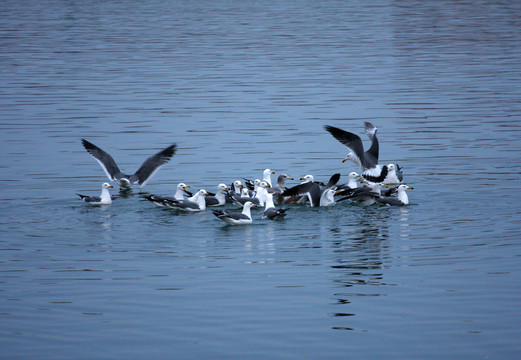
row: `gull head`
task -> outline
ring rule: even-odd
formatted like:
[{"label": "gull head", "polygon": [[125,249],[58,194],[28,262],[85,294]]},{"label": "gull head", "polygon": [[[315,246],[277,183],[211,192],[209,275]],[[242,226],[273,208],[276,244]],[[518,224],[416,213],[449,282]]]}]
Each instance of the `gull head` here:
[{"label": "gull head", "polygon": [[218,190],[221,191],[230,190],[230,189],[226,184],[222,183],[221,182],[218,186]]},{"label": "gull head", "polygon": [[408,189],[410,190],[414,189],[413,187],[405,185],[406,184],[401,184],[403,185],[398,186],[398,191],[404,191]]},{"label": "gull head", "polygon": [[346,156],[342,161],[343,163],[349,160],[357,162],[355,160],[355,156],[353,152],[349,152]]},{"label": "gull head", "polygon": [[269,188],[271,187],[267,182],[263,181],[259,183],[259,186],[263,188]]},{"label": "gull head", "polygon": [[246,204],[245,202],[243,207],[247,209],[251,208],[252,207],[256,207],[258,206],[254,204],[250,201],[247,201]]},{"label": "gull head", "polygon": [[275,172],[270,169],[265,169],[263,173],[264,178],[265,177],[271,174],[275,174]]},{"label": "gull head", "polygon": [[300,178],[300,180],[302,180],[305,182],[303,183],[312,182],[314,181],[314,177],[313,176],[308,174],[309,175],[305,175],[305,176]]}]

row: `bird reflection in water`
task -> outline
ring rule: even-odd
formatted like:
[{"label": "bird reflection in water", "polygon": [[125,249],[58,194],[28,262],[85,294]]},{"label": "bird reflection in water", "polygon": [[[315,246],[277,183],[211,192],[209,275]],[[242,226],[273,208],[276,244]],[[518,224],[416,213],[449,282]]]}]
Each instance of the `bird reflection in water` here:
[{"label": "bird reflection in water", "polygon": [[341,305],[343,309],[339,309],[330,314],[336,319],[335,324],[332,328],[338,330],[355,330],[349,326],[344,326],[346,321],[356,314],[345,310],[344,306],[348,306],[356,298],[383,296],[382,292],[378,290],[379,286],[389,285],[383,282],[385,259],[385,250],[388,246],[386,243],[389,238],[389,225],[393,212],[380,208],[376,211],[368,207],[364,212],[354,212],[351,222],[346,225],[338,226],[331,229],[332,237],[332,245],[334,257],[331,267],[334,271],[333,283],[335,289],[342,289],[333,295],[335,300],[334,305]]}]

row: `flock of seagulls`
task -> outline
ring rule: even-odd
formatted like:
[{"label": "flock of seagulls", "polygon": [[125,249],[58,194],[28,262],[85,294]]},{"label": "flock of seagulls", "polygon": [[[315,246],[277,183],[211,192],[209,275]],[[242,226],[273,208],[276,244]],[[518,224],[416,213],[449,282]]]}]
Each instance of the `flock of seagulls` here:
[{"label": "flock of seagulls", "polygon": [[[211,193],[202,188],[193,194],[185,183],[178,183],[174,196],[144,195],[143,197],[157,206],[187,212],[202,212],[208,207],[221,207],[231,204],[243,210],[239,212],[226,209],[212,211],[215,216],[230,225],[251,224],[253,220],[251,208],[264,208],[262,219],[279,220],[284,218],[289,208],[282,206],[292,204],[307,204],[311,207],[327,207],[342,201],[347,201],[364,206],[376,204],[390,206],[405,206],[410,204],[406,190],[413,188],[403,183],[402,169],[396,164],[378,165],[379,151],[379,142],[377,136],[377,128],[369,122],[365,122],[365,132],[371,143],[368,150],[364,151],[362,140],[358,135],[332,126],[325,126],[324,129],[350,150],[342,162],[350,160],[361,167],[361,174],[354,172],[349,173],[347,184],[339,184],[341,173],[334,173],[327,183],[317,182],[311,174],[300,178],[301,184],[288,188],[285,181],[294,179],[286,174],[279,175],[276,184],[272,183],[271,177],[275,172],[270,169],[264,169],[261,179],[248,179],[236,180],[228,186],[224,183],[218,184],[216,193]],[[83,138],[82,143],[87,152],[98,161],[110,181],[118,181],[121,191],[128,191],[133,184],[145,185],[155,173],[173,157],[176,151],[176,144],[171,145],[146,159],[134,174],[128,176],[122,172],[111,155]],[[113,202],[109,190],[114,186],[103,182],[101,196],[90,196],[77,194],[82,201],[94,205],[109,205]]]}]

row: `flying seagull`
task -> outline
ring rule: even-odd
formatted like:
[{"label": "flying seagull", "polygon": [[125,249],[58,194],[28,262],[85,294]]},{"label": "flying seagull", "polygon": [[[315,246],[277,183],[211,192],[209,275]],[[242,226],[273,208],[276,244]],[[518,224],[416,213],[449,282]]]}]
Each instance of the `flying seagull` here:
[{"label": "flying seagull", "polygon": [[376,135],[377,129],[374,125],[368,122],[365,122],[365,132],[371,141],[371,146],[365,153],[361,138],[357,135],[329,125],[323,127],[327,131],[341,143],[348,147],[350,151],[344,159],[343,162],[351,160],[360,166],[363,170],[362,175],[366,180],[373,182],[383,182],[387,175],[388,171],[386,164],[382,167],[378,165],[379,149],[379,143]]},{"label": "flying seagull", "polygon": [[176,151],[176,144],[173,144],[145,160],[139,169],[132,175],[127,175],[122,173],[112,156],[100,148],[85,139],[82,139],[82,143],[84,147],[99,163],[105,172],[108,178],[112,181],[119,181],[120,186],[127,188],[134,184],[138,183],[142,187],[146,184],[149,179],[158,171],[160,167],[164,165],[172,158]]}]

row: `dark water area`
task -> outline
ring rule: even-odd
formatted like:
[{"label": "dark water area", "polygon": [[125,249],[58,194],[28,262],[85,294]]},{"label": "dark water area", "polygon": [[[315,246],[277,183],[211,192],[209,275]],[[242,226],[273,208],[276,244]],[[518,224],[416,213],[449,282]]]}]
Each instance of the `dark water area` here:
[{"label": "dark water area", "polygon": [[[518,359],[521,354],[521,228],[520,221],[521,85],[521,3],[514,1],[330,1],[319,2],[7,1],[0,3],[0,279],[0,359],[144,359],[180,358],[318,359],[375,358],[398,359]],[[284,221],[261,220],[261,211],[253,210],[253,225],[228,227],[209,211],[189,215],[161,209],[142,199],[141,193],[172,195],[178,182],[215,192],[218,183],[260,177],[265,167],[298,178],[310,173],[322,181],[339,171],[344,182],[357,165],[341,162],[349,150],[323,130],[323,125],[333,125],[362,135],[364,120],[378,126],[381,163],[399,163],[403,168],[411,205],[404,208],[339,204],[327,209],[292,205]],[[174,142],[179,146],[175,157],[144,186],[104,207],[86,206],[75,193],[98,194],[106,174],[80,144],[83,137],[111,153],[123,170],[132,174],[147,157]]]}]

